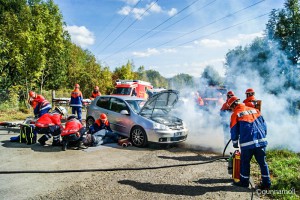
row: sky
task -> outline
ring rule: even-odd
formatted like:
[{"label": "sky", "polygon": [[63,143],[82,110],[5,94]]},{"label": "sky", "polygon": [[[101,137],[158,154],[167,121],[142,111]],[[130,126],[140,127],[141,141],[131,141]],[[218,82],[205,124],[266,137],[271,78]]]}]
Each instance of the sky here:
[{"label": "sky", "polygon": [[88,50],[94,54],[98,62],[104,66],[109,66],[111,71],[125,64],[129,61],[133,62],[136,70],[139,66],[144,66],[146,70],[152,69],[157,71],[163,76],[168,78],[183,72],[199,78],[205,67],[211,65],[222,77],[225,72],[224,67],[225,57],[227,52],[239,45],[245,46],[257,37],[262,37],[268,20],[270,11],[283,8],[285,0],[88,0],[53,0],[59,7],[66,25],[65,29],[70,33],[72,41],[84,49]]}]

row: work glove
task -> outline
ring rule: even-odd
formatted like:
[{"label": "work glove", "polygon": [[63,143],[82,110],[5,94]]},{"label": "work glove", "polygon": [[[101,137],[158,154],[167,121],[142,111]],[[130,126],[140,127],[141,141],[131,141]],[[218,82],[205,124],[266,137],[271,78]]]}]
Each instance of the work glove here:
[{"label": "work glove", "polygon": [[234,148],[239,148],[238,143],[234,144],[233,145]]}]

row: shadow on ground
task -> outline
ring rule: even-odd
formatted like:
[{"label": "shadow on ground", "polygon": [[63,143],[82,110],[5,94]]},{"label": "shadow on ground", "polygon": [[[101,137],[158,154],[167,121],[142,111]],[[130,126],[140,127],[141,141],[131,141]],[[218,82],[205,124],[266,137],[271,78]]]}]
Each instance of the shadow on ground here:
[{"label": "shadow on ground", "polygon": [[132,180],[121,180],[117,182],[124,185],[128,185],[134,187],[138,190],[149,192],[175,195],[196,196],[203,195],[208,192],[220,192],[220,191],[224,192],[228,191],[235,192],[250,192],[252,191],[246,188],[238,188],[234,186],[230,185],[231,186],[210,186],[212,187],[202,186],[181,185],[161,184],[145,183]]}]

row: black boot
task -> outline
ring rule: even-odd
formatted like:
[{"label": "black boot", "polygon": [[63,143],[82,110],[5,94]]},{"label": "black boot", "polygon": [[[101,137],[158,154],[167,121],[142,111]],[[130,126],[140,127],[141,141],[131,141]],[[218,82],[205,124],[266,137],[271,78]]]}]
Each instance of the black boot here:
[{"label": "black boot", "polygon": [[62,143],[62,150],[65,151],[67,150],[68,142],[67,140],[63,140]]},{"label": "black boot", "polygon": [[53,136],[53,139],[52,146],[62,146],[61,142],[60,141],[60,136],[59,135],[57,136]]},{"label": "black boot", "polygon": [[43,135],[38,141],[43,147],[45,145],[47,140],[48,140],[48,137],[45,135]]},{"label": "black boot", "polygon": [[78,149],[87,149],[87,147],[82,143],[84,142],[80,141],[79,140]]}]

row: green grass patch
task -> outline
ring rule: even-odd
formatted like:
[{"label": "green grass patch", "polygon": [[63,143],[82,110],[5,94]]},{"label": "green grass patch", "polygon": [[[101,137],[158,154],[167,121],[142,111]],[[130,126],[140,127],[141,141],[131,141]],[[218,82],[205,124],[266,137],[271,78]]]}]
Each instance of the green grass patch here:
[{"label": "green grass patch", "polygon": [[9,109],[3,110],[4,109],[0,110],[0,122],[11,122],[15,121],[24,120],[28,117],[31,116],[33,116],[33,112],[31,115],[31,113],[22,111],[13,109]]},{"label": "green grass patch", "polygon": [[[279,150],[272,149],[267,151],[267,162],[269,167],[271,178],[272,183],[271,190],[269,196],[276,199],[300,199],[300,154],[285,149]],[[260,180],[260,171],[258,164],[254,164],[255,160],[253,157],[251,168],[251,174],[253,178],[255,183],[258,184]],[[277,191],[292,191],[294,188],[295,194],[275,194],[277,193],[281,193]],[[277,192],[271,192],[276,191]]]}]

